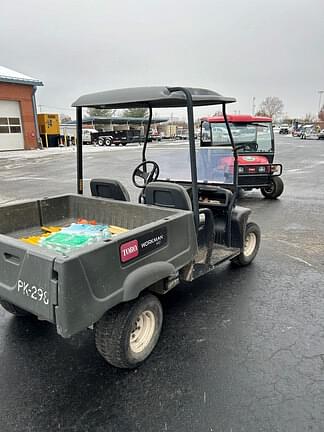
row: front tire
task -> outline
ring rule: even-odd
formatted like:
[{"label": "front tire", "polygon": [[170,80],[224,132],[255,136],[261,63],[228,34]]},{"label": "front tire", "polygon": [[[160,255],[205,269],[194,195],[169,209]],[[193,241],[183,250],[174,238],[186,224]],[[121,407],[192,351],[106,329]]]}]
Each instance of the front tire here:
[{"label": "front tire", "polygon": [[268,186],[264,187],[261,188],[261,192],[263,196],[267,199],[275,199],[279,197],[283,192],[284,188],[283,180],[279,177],[272,177],[270,182]]},{"label": "front tire", "polygon": [[3,308],[8,312],[18,317],[32,316],[32,314],[20,308],[9,302],[2,300],[0,300],[0,303]]},{"label": "front tire", "polygon": [[163,313],[161,304],[158,298],[151,294],[147,294],[131,302],[121,304],[110,310],[101,318],[95,326],[95,339],[97,350],[109,364],[119,368],[134,368],[144,361],[152,352],[158,341],[161,332],[163,317]]},{"label": "front tire", "polygon": [[247,224],[246,229],[245,236],[244,245],[243,249],[239,255],[234,258],[231,262],[235,265],[240,267],[249,265],[254,259],[258,252],[260,245],[261,237],[261,233],[260,229],[258,225],[252,222]]}]

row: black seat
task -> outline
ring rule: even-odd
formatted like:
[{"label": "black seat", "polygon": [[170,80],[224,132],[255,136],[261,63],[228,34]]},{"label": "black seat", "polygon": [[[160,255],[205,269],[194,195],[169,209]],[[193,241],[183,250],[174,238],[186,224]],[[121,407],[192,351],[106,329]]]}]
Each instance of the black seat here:
[{"label": "black seat", "polygon": [[192,204],[189,196],[187,192],[184,187],[178,184],[166,182],[152,182],[147,185],[145,189],[145,203],[147,204],[159,206],[163,207],[174,208],[184,210],[192,210]]},{"label": "black seat", "polygon": [[92,196],[94,196],[122,201],[130,201],[130,197],[128,192],[124,186],[119,181],[110,179],[92,179],[90,182],[90,187]]}]

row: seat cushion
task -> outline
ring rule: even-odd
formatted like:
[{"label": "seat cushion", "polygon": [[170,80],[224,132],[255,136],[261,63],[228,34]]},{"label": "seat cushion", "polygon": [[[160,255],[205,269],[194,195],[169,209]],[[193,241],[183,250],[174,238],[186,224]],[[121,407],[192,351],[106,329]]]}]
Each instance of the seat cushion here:
[{"label": "seat cushion", "polygon": [[147,185],[145,189],[145,203],[158,206],[186,210],[192,210],[192,204],[189,196],[187,192],[183,186],[174,183],[164,182],[152,182]]},{"label": "seat cushion", "polygon": [[92,196],[95,196],[123,201],[130,201],[130,197],[128,192],[124,186],[118,180],[110,179],[92,179],[90,183],[90,187]]}]

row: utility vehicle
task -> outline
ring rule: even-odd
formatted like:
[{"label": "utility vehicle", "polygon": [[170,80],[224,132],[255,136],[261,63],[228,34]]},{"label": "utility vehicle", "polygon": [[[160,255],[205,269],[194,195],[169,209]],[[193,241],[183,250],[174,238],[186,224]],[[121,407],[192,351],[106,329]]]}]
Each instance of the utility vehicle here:
[{"label": "utility vehicle", "polygon": [[289,133],[289,125],[287,124],[282,124],[281,126],[280,124],[279,133],[279,134],[288,135]]},{"label": "utility vehicle", "polygon": [[[147,87],[107,91],[82,96],[72,105],[76,108],[77,126],[77,194],[28,201],[0,207],[0,292],[1,304],[8,311],[18,316],[32,315],[55,324],[58,333],[65,338],[87,328],[94,328],[96,347],[105,360],[116,367],[134,368],[148,357],[158,341],[162,327],[163,311],[158,295],[164,295],[182,281],[189,282],[210,272],[219,264],[227,260],[238,266],[245,266],[251,263],[258,252],[260,241],[260,228],[248,220],[251,211],[236,204],[238,180],[238,154],[225,111],[226,104],[236,101],[209,90],[178,87]],[[91,184],[92,197],[83,196],[82,107],[122,109],[144,107],[149,109],[149,120],[141,157],[132,174],[133,184],[141,189],[138,203],[130,203],[127,189],[117,179],[92,179]],[[37,233],[42,225],[64,225],[80,217],[94,219],[99,223],[123,226],[128,231],[109,239],[63,254],[37,246],[24,243],[19,238]],[[186,107],[189,127],[189,147],[175,151],[154,149],[150,153],[147,146],[153,108]],[[222,106],[231,146],[195,149],[193,106],[215,105]],[[214,169],[222,157],[232,158],[234,170]],[[230,182],[232,189],[225,187]]]},{"label": "utility vehicle", "polygon": [[[240,189],[246,190],[250,190],[254,188],[260,189],[263,196],[269,199],[276,199],[281,195],[284,189],[284,185],[280,176],[282,172],[282,165],[273,163],[275,151],[274,138],[272,127],[272,119],[268,117],[245,115],[228,115],[227,117],[238,154],[238,185]],[[215,116],[202,118],[200,141],[202,147],[211,146],[219,146],[230,145],[230,138],[227,129],[225,120],[223,116]],[[221,162],[230,169],[233,169],[230,159],[225,159]]]}]

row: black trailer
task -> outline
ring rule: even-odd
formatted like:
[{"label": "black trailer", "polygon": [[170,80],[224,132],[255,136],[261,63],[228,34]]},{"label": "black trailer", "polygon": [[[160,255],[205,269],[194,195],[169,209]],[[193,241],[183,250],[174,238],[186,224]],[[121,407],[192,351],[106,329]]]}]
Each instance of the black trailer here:
[{"label": "black trailer", "polygon": [[144,137],[140,130],[121,130],[117,131],[112,131],[96,132],[91,135],[91,144],[101,146],[109,146],[113,145],[118,146],[120,145],[125,146],[129,143],[139,143],[144,141]]},{"label": "black trailer", "polygon": [[[101,92],[80,97],[75,103],[77,118],[77,195],[62,196],[5,206],[0,209],[0,297],[2,306],[10,312],[18,316],[32,315],[52,322],[61,336],[68,337],[86,328],[94,328],[97,350],[111,365],[124,368],[136,367],[150,355],[160,336],[163,317],[161,302],[156,294],[163,295],[183,281],[189,282],[211,271],[219,264],[227,260],[238,266],[245,266],[251,263],[258,252],[260,241],[260,231],[257,225],[248,221],[250,210],[236,205],[238,179],[237,152],[226,117],[225,104],[236,101],[209,90],[177,87],[147,87]],[[138,203],[129,203],[129,193],[117,179],[92,179],[91,184],[92,197],[83,197],[82,114],[82,107],[119,108],[148,107],[150,114],[141,159],[132,174],[133,184],[141,189]],[[63,225],[81,216],[101,222],[125,227],[128,231],[117,236],[64,254],[21,242],[19,237],[37,233],[41,225],[50,224]],[[189,146],[186,153],[171,154],[153,148],[151,155],[147,146],[153,108],[186,107],[189,127]],[[221,104],[232,146],[219,152],[215,148],[195,149],[193,106]],[[232,156],[233,170],[214,170],[215,164],[219,159]],[[230,182],[232,191],[226,187]]]}]

